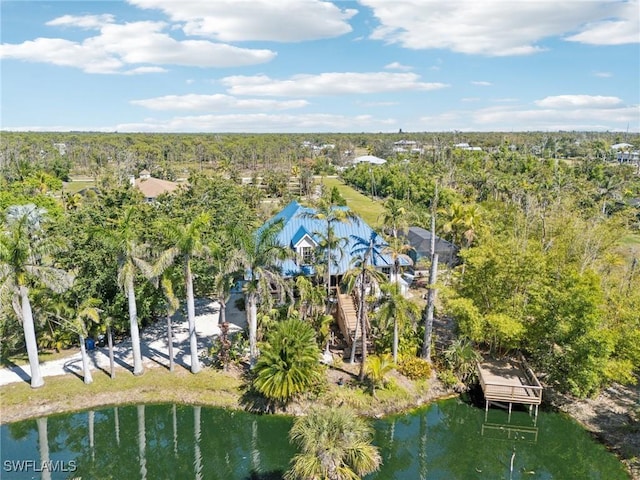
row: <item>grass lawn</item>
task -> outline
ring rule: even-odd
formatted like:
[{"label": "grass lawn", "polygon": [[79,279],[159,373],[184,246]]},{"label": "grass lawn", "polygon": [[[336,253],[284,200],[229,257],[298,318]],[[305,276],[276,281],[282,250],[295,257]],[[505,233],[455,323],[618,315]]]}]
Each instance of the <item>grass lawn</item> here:
[{"label": "grass lawn", "polygon": [[336,186],[343,197],[347,200],[347,204],[351,209],[368,223],[371,227],[375,228],[380,226],[379,217],[385,211],[381,202],[370,198],[364,195],[350,186],[346,185],[338,178],[331,178],[323,177],[320,182],[330,189]]},{"label": "grass lawn", "polygon": [[63,186],[63,191],[66,193],[73,194],[78,192],[83,189],[95,186],[95,182],[91,180],[74,180],[70,182],[65,182]]},{"label": "grass lawn", "polygon": [[620,243],[625,246],[640,246],[640,235],[638,234],[630,234],[624,237],[623,237]]}]

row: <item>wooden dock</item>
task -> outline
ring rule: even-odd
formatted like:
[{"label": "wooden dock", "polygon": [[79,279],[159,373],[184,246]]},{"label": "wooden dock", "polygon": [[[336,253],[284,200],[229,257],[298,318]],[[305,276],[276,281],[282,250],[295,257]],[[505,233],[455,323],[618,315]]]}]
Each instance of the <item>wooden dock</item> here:
[{"label": "wooden dock", "polygon": [[491,403],[502,405],[508,404],[509,416],[514,403],[518,404],[529,405],[531,409],[535,405],[535,415],[537,419],[538,408],[542,401],[542,393],[543,389],[535,375],[522,356],[519,361],[513,360],[505,360],[485,359],[477,365],[479,380],[485,399],[485,410],[487,411]]}]

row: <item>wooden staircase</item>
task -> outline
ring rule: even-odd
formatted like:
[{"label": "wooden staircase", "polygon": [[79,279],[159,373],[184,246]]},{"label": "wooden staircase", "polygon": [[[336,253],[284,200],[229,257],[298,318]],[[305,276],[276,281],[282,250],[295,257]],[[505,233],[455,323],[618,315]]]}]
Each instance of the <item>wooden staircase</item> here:
[{"label": "wooden staircase", "polygon": [[[338,293],[337,298],[338,299],[336,317],[341,332],[346,341],[348,346],[352,346],[355,335],[358,318],[356,306],[354,300],[351,295]],[[361,337],[361,332],[358,330],[358,336]]]}]

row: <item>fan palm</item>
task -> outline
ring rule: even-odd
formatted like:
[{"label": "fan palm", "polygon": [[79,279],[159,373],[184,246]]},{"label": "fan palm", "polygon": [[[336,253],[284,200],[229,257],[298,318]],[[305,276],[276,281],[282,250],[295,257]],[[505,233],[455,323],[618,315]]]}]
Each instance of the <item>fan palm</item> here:
[{"label": "fan palm", "polygon": [[298,418],[291,429],[289,435],[291,442],[297,445],[301,451],[293,457],[290,470],[285,474],[285,480],[356,480],[367,474],[377,471],[382,462],[378,449],[372,445],[373,430],[365,420],[355,415],[352,411],[342,408],[312,409],[307,416]]}]

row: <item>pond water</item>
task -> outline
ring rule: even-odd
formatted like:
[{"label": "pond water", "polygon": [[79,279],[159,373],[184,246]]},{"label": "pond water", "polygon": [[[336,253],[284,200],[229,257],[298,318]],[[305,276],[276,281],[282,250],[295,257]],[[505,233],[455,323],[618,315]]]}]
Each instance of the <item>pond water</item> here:
[{"label": "pond water", "polygon": [[[263,480],[280,479],[296,450],[288,442],[288,432],[293,420],[287,417],[259,416],[215,408],[160,404],[156,405],[124,406],[47,417],[4,425],[0,429],[2,468],[1,479],[62,478],[103,479],[180,479]],[[620,462],[601,445],[595,442],[580,426],[564,415],[541,412],[536,422],[524,411],[514,411],[510,418],[504,410],[492,409],[488,412],[452,398],[412,412],[375,421],[375,444],[380,447],[384,462],[380,471],[366,479],[461,479],[557,479],[561,480],[590,479],[613,480],[629,478]]]}]

